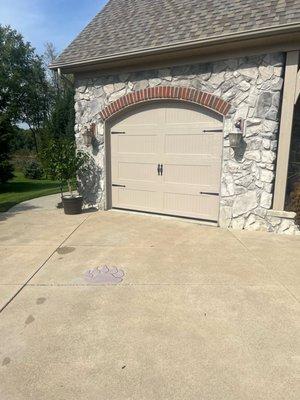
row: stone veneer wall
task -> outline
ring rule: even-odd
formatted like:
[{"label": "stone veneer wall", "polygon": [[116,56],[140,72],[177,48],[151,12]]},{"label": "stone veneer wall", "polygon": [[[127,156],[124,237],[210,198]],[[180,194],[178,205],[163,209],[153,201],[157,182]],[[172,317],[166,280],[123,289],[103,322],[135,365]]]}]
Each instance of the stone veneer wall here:
[{"label": "stone veneer wall", "polygon": [[[220,216],[220,226],[240,229],[278,231],[285,233],[294,233],[296,229],[292,220],[278,219],[267,216],[267,212],[271,208],[277,141],[279,113],[283,80],[284,54],[278,53],[232,59],[210,63],[181,66],[173,66],[169,68],[124,73],[117,75],[103,75],[88,77],[80,75],[76,76],[75,108],[76,112],[76,135],[78,148],[89,151],[93,157],[93,163],[90,174],[81,178],[81,190],[87,202],[105,209],[105,191],[104,126],[99,113],[105,106],[130,92],[155,86],[179,86],[195,88],[218,96],[232,104],[232,110],[224,121],[224,152],[223,159]],[[234,129],[234,122],[240,117],[245,119],[246,123],[243,142],[239,149],[235,151],[229,147],[228,133]],[[92,148],[88,149],[84,146],[82,134],[93,121],[97,124],[96,142]]]}]

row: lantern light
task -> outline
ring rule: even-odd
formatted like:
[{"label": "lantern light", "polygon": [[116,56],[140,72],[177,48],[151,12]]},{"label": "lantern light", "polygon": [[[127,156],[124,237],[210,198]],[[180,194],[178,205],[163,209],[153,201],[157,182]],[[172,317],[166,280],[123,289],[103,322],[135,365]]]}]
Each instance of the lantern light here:
[{"label": "lantern light", "polygon": [[95,130],[96,126],[95,123],[92,123],[88,129],[87,127],[82,136],[83,136],[84,143],[86,147],[90,147],[92,144],[95,137]]},{"label": "lantern light", "polygon": [[235,128],[236,126],[237,130],[238,131],[229,133],[229,139],[230,147],[232,147],[234,149],[238,148],[242,140],[243,134],[244,125],[244,121],[240,117],[235,123]]}]

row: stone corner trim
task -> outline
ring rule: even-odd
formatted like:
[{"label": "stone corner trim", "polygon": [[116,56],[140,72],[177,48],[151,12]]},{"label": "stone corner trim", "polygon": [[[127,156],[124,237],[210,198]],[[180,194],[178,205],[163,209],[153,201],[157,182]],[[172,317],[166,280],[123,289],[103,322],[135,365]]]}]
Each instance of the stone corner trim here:
[{"label": "stone corner trim", "polygon": [[227,115],[232,107],[230,103],[215,95],[203,91],[185,87],[167,86],[156,86],[132,92],[119,98],[118,100],[114,101],[100,111],[100,116],[103,121],[105,121],[124,109],[139,103],[141,103],[153,100],[166,100],[168,99],[184,101],[201,105],[214,111],[223,116]]}]

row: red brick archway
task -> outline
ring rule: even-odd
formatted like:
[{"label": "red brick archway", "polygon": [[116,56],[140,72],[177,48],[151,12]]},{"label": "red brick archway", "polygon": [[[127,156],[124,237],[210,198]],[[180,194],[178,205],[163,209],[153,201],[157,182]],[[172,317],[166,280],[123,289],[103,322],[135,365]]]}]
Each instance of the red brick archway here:
[{"label": "red brick archway", "polygon": [[148,101],[169,99],[178,100],[201,105],[214,111],[221,115],[226,116],[231,108],[231,104],[217,96],[213,95],[209,93],[194,89],[185,87],[159,86],[154,87],[132,92],[111,103],[99,112],[103,121],[107,120],[124,109],[139,103],[144,103]]}]

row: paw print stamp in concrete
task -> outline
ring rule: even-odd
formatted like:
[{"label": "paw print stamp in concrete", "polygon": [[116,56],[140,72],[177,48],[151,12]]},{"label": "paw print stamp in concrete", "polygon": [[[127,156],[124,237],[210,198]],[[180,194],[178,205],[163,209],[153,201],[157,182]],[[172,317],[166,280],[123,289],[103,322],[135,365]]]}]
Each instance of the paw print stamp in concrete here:
[{"label": "paw print stamp in concrete", "polygon": [[105,265],[104,266],[95,268],[90,270],[86,271],[84,275],[85,280],[90,283],[107,284],[117,284],[122,282],[125,275],[124,271],[121,269],[116,268],[118,267],[109,267]]}]

